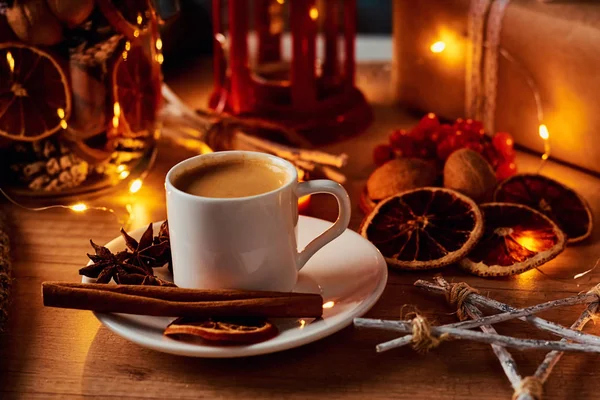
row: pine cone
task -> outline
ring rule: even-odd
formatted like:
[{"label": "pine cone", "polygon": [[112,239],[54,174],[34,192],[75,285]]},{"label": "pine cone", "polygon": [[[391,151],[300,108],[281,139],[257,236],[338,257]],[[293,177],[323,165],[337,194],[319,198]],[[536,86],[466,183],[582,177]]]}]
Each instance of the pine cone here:
[{"label": "pine cone", "polygon": [[88,163],[79,158],[66,146],[57,139],[52,138],[27,144],[20,143],[7,151],[11,155],[10,168],[17,173],[18,179],[30,189],[37,191],[59,191],[78,186],[87,178],[89,168]]},{"label": "pine cone", "polygon": [[120,42],[122,35],[114,35],[105,40],[91,45],[89,42],[85,42],[76,47],[71,50],[71,56],[70,58],[71,62],[87,67],[93,67],[105,64],[107,60],[111,58]]}]

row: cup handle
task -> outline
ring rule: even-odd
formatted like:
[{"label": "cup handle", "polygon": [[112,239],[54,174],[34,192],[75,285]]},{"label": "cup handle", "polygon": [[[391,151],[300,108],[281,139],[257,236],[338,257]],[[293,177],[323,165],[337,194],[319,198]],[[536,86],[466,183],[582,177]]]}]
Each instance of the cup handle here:
[{"label": "cup handle", "polygon": [[348,226],[351,214],[351,205],[349,197],[345,189],[339,184],[330,180],[311,180],[313,181],[301,182],[297,187],[296,192],[298,197],[316,193],[325,193],[333,195],[337,199],[339,211],[338,217],[335,224],[310,242],[302,251],[297,254],[297,269],[300,270],[311,257],[320,249],[328,243],[342,234]]}]

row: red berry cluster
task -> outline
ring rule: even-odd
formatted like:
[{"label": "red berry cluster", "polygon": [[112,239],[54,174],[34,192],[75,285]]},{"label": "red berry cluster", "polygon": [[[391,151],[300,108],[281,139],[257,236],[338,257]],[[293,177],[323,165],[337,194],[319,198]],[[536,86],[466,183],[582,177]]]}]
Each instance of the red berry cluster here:
[{"label": "red berry cluster", "polygon": [[389,137],[389,144],[382,144],[375,147],[373,155],[375,164],[380,165],[394,158],[407,157],[430,159],[437,159],[442,165],[450,154],[456,150],[463,148],[468,148],[482,155],[493,167],[499,180],[503,180],[515,174],[516,170],[514,144],[513,138],[510,134],[502,132],[497,133],[491,138],[485,134],[482,123],[476,120],[459,118],[452,124],[442,124],[434,113],[429,113],[421,119],[417,125],[408,131],[403,129],[393,131]]}]

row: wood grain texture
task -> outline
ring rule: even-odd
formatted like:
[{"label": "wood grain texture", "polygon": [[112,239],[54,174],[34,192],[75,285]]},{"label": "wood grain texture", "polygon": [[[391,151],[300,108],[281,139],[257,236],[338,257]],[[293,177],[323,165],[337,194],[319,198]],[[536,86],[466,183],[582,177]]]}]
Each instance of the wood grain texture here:
[{"label": "wood grain texture", "polygon": [[[325,398],[330,399],[509,399],[513,392],[490,346],[465,342],[447,343],[423,356],[408,347],[376,355],[374,345],[396,337],[393,333],[349,328],[317,342],[291,350],[264,356],[227,360],[193,359],[159,353],[131,344],[103,327],[90,312],[42,308],[41,282],[48,280],[79,281],[78,269],[87,262],[86,252],[92,251],[87,239],[103,244],[118,235],[119,225],[113,215],[97,212],[77,214],[64,209],[36,213],[11,208],[16,224],[12,238],[15,282],[7,332],[0,335],[0,399],[104,398],[275,399]],[[567,248],[565,252],[542,268],[543,272],[531,271],[514,278],[493,280],[469,276],[452,266],[443,271],[449,282],[462,280],[501,301],[520,307],[567,296],[587,289],[600,280],[600,269],[577,281],[572,280],[573,275],[591,267],[600,254],[600,227],[598,223],[590,239],[580,245]],[[376,122],[364,135],[324,148],[329,151],[346,151],[351,160],[345,171],[350,179],[346,187],[353,201],[352,229],[356,229],[363,218],[356,201],[372,168],[370,150],[375,143],[382,142],[392,128],[410,127],[416,120],[394,107],[375,106]],[[117,193],[102,196],[90,203],[110,206],[121,212],[128,201],[135,201],[133,229],[165,218],[163,180],[170,166],[191,155],[162,139],[157,163],[141,191],[133,198]],[[412,304],[441,323],[456,321],[451,310],[439,297],[426,294],[411,285],[418,279],[430,279],[435,272],[412,273],[391,271],[388,285],[381,299],[366,316],[374,318],[400,318],[402,304]],[[566,354],[547,383],[545,399],[600,399],[600,355]],[[600,215],[600,179],[550,162],[543,172],[562,181],[579,191],[590,203],[596,216]],[[190,104],[203,105],[209,90],[201,83],[189,84],[191,75],[182,74],[172,85]],[[309,213],[320,218],[334,220],[335,201],[325,196],[314,196]],[[532,374],[544,356],[543,352],[515,352],[514,356],[523,375]],[[500,334],[513,333],[520,337],[550,338],[525,324],[514,321],[497,326]],[[541,314],[545,318],[570,326],[582,310],[580,306]],[[518,162],[523,171],[534,171],[538,163],[535,157],[519,153]],[[600,334],[600,327],[589,324],[587,332]]]}]

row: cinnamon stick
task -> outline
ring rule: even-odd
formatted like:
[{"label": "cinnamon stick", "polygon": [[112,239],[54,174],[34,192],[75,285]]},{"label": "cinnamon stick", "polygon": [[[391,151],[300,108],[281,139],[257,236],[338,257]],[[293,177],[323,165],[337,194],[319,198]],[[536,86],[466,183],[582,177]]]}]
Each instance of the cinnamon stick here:
[{"label": "cinnamon stick", "polygon": [[85,283],[54,281],[42,282],[42,286],[59,286],[67,288],[82,289],[94,289],[104,291],[168,300],[189,302],[200,301],[233,300],[274,297],[322,297],[318,294],[287,292],[261,291],[255,291],[231,289],[191,289],[175,287],[167,287],[144,285],[112,285],[93,283]]},{"label": "cinnamon stick", "polygon": [[321,317],[323,300],[319,294],[225,290],[200,290],[176,288],[126,285],[79,284],[75,283],[45,282],[41,285],[44,306],[64,308],[143,315],[183,317],[187,316],[206,317],[234,316],[273,317]]}]

